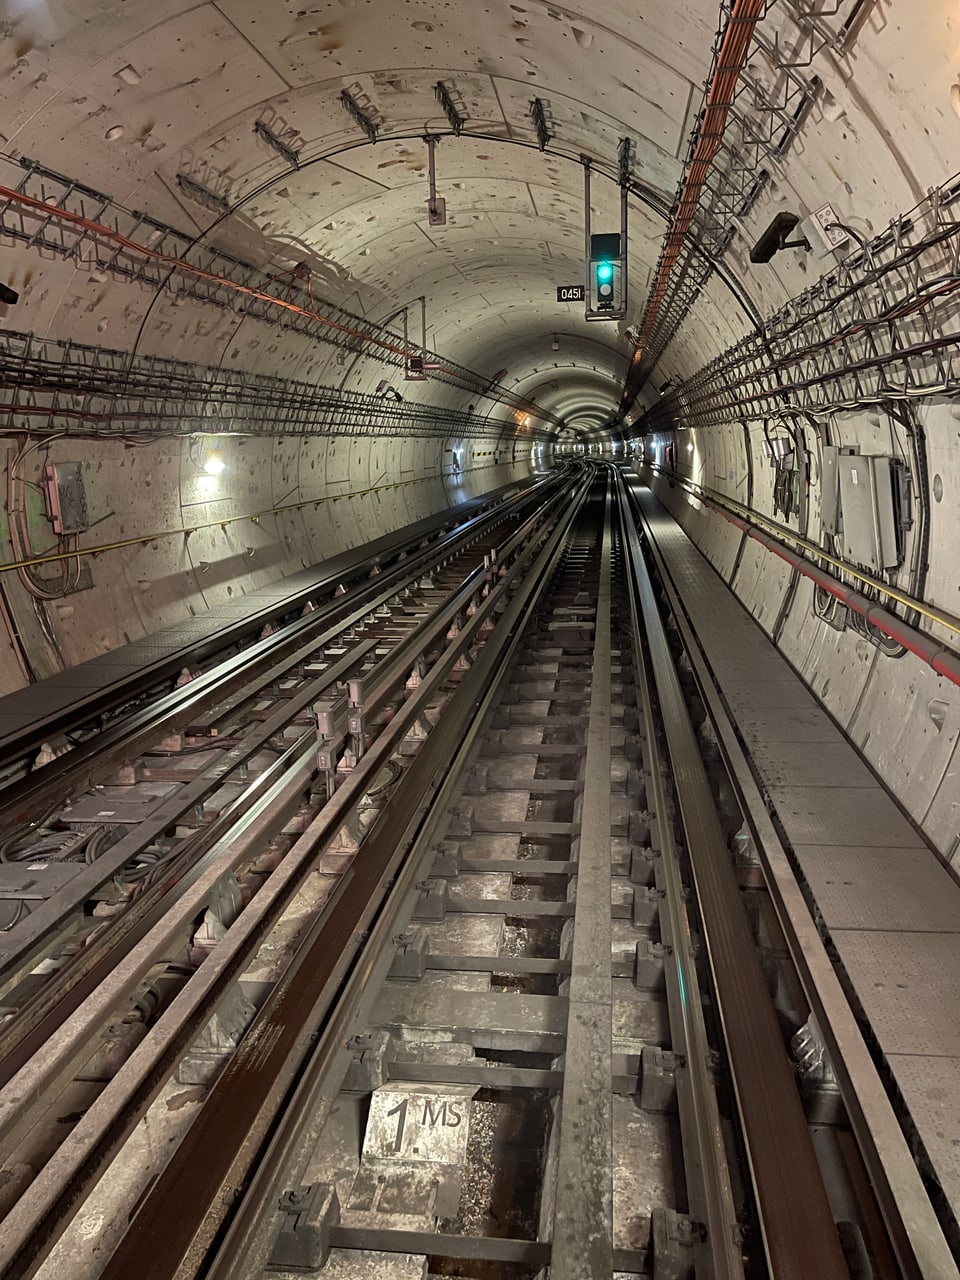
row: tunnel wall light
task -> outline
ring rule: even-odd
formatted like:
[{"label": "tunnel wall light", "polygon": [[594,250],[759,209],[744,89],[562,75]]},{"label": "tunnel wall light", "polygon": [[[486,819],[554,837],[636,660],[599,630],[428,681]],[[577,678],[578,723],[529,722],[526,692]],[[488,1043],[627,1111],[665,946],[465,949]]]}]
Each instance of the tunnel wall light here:
[{"label": "tunnel wall light", "polygon": [[196,470],[204,475],[214,477],[221,475],[226,468],[226,464],[221,455],[214,450],[208,451],[205,442],[205,437],[200,434],[190,437],[189,448],[189,461]]}]

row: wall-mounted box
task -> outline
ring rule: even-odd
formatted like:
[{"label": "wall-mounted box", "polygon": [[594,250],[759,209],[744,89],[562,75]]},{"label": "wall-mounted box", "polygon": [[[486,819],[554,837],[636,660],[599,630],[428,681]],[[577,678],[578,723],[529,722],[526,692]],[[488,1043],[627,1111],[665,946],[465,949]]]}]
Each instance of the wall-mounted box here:
[{"label": "wall-mounted box", "polygon": [[42,484],[49,519],[58,535],[80,534],[89,528],[89,515],[83,475],[83,464],[79,462],[46,463],[43,471]]},{"label": "wall-mounted box", "polygon": [[902,562],[900,500],[900,479],[894,472],[898,464],[890,457],[842,453],[838,457],[840,505],[842,516],[842,546],[844,558],[879,572],[897,567]]},{"label": "wall-mounted box", "polygon": [[838,534],[840,523],[839,492],[839,461],[840,451],[837,446],[824,446],[821,455],[821,526],[824,532],[833,535]]}]

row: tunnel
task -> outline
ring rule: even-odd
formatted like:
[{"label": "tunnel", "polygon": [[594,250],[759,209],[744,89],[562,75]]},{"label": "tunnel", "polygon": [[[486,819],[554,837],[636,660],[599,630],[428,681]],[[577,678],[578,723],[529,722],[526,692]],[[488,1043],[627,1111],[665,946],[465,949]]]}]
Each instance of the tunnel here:
[{"label": "tunnel", "polygon": [[[0,1068],[0,1216],[10,1214],[0,1268],[12,1277],[323,1275],[393,1277],[908,1277],[949,1280],[960,1257],[960,525],[960,218],[960,12],[954,0],[572,0],[275,0],[3,0],[0,25],[0,354],[6,483],[0,549]],[[290,954],[340,895],[295,908],[263,896],[339,793],[358,796],[310,874],[344,874],[380,810],[446,723],[425,692],[443,661],[443,708],[468,700],[488,736],[460,779],[421,784],[447,806],[414,892],[367,971],[400,995],[355,999],[334,1088],[299,1111],[297,1181],[283,1183],[271,1153],[289,1119],[251,1120],[248,1164],[222,1168],[218,1205],[174,1265],[145,1259],[144,1240],[167,1230],[149,1189],[167,1167],[154,1150],[228,1078],[227,1053],[253,1042],[280,981],[267,962],[223,961],[232,988],[180,1018],[137,1114],[115,1091],[247,918],[293,919],[274,951]],[[310,733],[311,779],[281,792],[294,729],[266,735],[243,784],[267,788],[283,823],[258,845],[259,871],[212,880],[173,942],[149,949],[147,901],[187,835],[204,851],[177,891],[194,892],[236,796],[156,819],[195,763],[244,747],[235,709],[253,707],[254,736],[274,712],[239,689],[278,690]],[[731,1013],[765,985],[808,1166],[828,1171],[792,1244],[765,1199],[780,1173],[744,1098],[757,1089]],[[557,719],[527,787],[518,854],[541,869],[509,885],[467,838],[507,839],[494,791],[515,796],[533,737],[524,701]],[[484,956],[494,945],[476,922],[496,915],[501,966],[439,958],[434,906],[458,898]],[[342,628],[323,650],[341,690],[297,701],[321,660],[296,650],[296,682],[264,665],[308,633],[312,613]],[[489,988],[500,1002],[454,1020],[435,989],[436,1054],[403,965],[476,1001]],[[55,1047],[98,990],[110,1046],[80,1060]],[[425,706],[371,784],[348,780],[423,686]],[[77,1140],[103,1109],[107,1125],[54,1191],[50,1116]],[[50,1074],[54,1110],[30,1132],[19,1113],[27,1070]],[[91,870],[154,813],[151,852],[99,879]],[[429,1158],[400,1150],[416,1109],[449,1133]],[[617,1021],[629,982],[670,1014],[667,1025]],[[600,914],[615,957],[600,997],[585,943]],[[139,977],[122,995],[105,995],[122,962],[96,958],[112,929]],[[759,987],[723,965],[734,914]],[[345,945],[366,947],[382,916],[361,905]],[[714,1152],[721,1172],[698,1185],[690,1141]],[[811,1264],[799,1251],[828,1218],[829,1254]],[[62,994],[29,1012],[46,976],[70,969]],[[582,1063],[602,1041],[614,1099]],[[233,1213],[269,1173],[269,1212]],[[481,692],[484,647],[503,625],[508,636]],[[700,1024],[683,1020],[689,982],[705,992]],[[593,1140],[604,1148],[608,1183],[593,1185]],[[625,1153],[631,1142],[662,1152],[655,1168]],[[699,1045],[710,1083],[685,1083]],[[174,702],[162,733],[136,727]],[[632,910],[629,981],[619,931]],[[460,859],[466,888],[437,888]],[[408,874],[383,861],[385,894]],[[660,871],[676,841],[677,883]]]}]

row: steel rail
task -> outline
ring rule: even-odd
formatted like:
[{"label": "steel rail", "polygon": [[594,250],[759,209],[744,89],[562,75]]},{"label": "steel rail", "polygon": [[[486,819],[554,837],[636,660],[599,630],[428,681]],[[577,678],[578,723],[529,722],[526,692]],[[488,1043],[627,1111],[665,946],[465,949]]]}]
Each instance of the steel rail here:
[{"label": "steel rail", "polygon": [[[79,951],[0,1031],[0,1087],[29,1059],[30,1053],[45,1044],[59,1024],[84,996],[93,993],[162,911],[173,908],[203,866],[205,854],[271,783],[280,765],[278,761],[209,823],[187,839],[159,882],[140,895],[88,946]],[[429,651],[443,638],[450,624],[474,597],[485,572],[479,565],[404,639],[365,676],[374,688],[364,709],[368,715],[377,711],[389,692],[407,676],[420,653]],[[274,736],[326,690],[347,676],[377,644],[375,636],[354,646],[351,651],[285,700],[254,735],[259,743]],[[501,563],[533,532],[538,517],[531,515],[500,549]],[[553,495],[541,510],[540,519],[548,519],[561,498]],[[292,656],[295,663],[316,646],[312,643]],[[63,898],[76,898],[69,885]],[[91,1035],[96,1028],[87,1026],[84,1034]],[[0,1138],[4,1133],[0,1106]]]},{"label": "steel rail", "polygon": [[764,1247],[771,1276],[777,1280],[850,1280],[796,1084],[717,817],[716,804],[688,713],[654,593],[649,570],[642,558],[634,560],[641,611],[691,870],[742,1127]]},{"label": "steel rail", "polygon": [[[65,1140],[50,1166],[44,1169],[5,1220],[0,1237],[0,1267],[8,1278],[32,1275],[67,1222],[73,1217],[100,1173],[149,1104],[198,1029],[205,1024],[227,987],[254,953],[267,928],[278,918],[315,862],[400,741],[447,679],[450,671],[532,560],[541,563],[543,534],[528,545],[453,643],[446,648],[410,699],[366,753],[227,934]],[[362,929],[343,907],[369,893],[370,858],[366,856],[347,873],[296,953],[302,962],[308,943],[320,938],[319,953],[307,967],[295,964],[275,987],[274,995],[286,1009],[295,973],[313,990],[320,974],[338,973],[344,947],[351,953],[362,943]],[[235,1063],[251,1065],[261,1084],[275,1085],[276,1061],[271,1049],[260,1061],[263,1013],[242,1042]],[[399,829],[391,823],[397,807],[389,803],[376,826],[396,841]],[[311,1039],[311,1028],[290,1027],[301,1051]],[[474,667],[454,697],[469,684]],[[268,1077],[259,1070],[267,1062]],[[230,1067],[220,1081],[231,1078]]]},{"label": "steel rail", "polygon": [[[19,824],[25,825],[36,812],[45,812],[50,802],[45,788],[58,788],[61,795],[68,789],[91,785],[97,775],[92,764],[103,753],[101,772],[117,762],[126,763],[137,748],[188,720],[198,709],[220,700],[249,682],[252,671],[288,652],[292,646],[318,631],[325,622],[344,630],[412,584],[424,568],[459,551],[545,495],[554,485],[543,482],[439,537],[436,542],[395,563],[386,571],[360,583],[353,593],[329,599],[311,613],[297,619],[273,635],[255,641],[180,688],[173,689],[120,721],[114,722],[67,754],[32,772],[0,793],[0,832]],[[21,751],[35,746],[55,727],[73,724],[98,708],[153,691],[162,675],[180,671],[184,664],[227,646],[235,637],[229,628],[230,641],[220,638],[203,640],[159,664],[152,664],[109,688],[66,706],[52,722],[50,716],[17,735]],[[335,573],[319,590],[332,590],[343,579]],[[381,563],[379,556],[360,562],[360,570]],[[396,557],[410,544],[409,540],[392,548]],[[327,643],[331,637],[320,636],[315,644]],[[305,599],[319,591],[313,587]]]},{"label": "steel rail", "polygon": [[[221,784],[228,774],[255,754],[295,713],[305,707],[321,687],[311,682],[312,694],[305,696],[301,692],[214,763],[202,771],[196,780],[183,786],[140,825],[73,878],[66,893],[52,897],[36,908],[17,928],[0,938],[0,990],[9,988],[49,947],[76,909],[76,903],[90,897],[147,844],[194,806],[203,796]],[[460,535],[398,565],[393,578],[383,574],[376,581],[378,593],[350,610],[338,623],[311,642],[312,647],[328,643],[417,578],[426,563],[433,563],[439,554],[451,554],[479,532],[474,528]],[[134,742],[159,735],[166,701],[151,716],[152,708],[136,718],[139,726],[146,717],[152,726],[150,734],[143,728]],[[205,702],[199,697],[173,700],[179,717]],[[328,615],[319,611],[292,625],[294,638],[301,636],[306,623],[319,616],[322,623]],[[228,662],[232,679],[243,679],[243,653]],[[134,746],[119,727],[111,738],[119,742],[127,759]],[[207,697],[222,696],[223,687],[216,684],[214,670],[200,692],[213,688]],[[498,509],[487,517],[490,526],[511,513]],[[61,790],[66,783],[54,767],[64,761],[54,761],[51,767]],[[46,807],[50,802],[41,791],[33,803]],[[71,780],[77,775],[70,769],[63,767],[64,774]],[[178,694],[192,690],[190,684]],[[204,840],[202,832],[195,839]]]},{"label": "steel rail", "polygon": [[[519,493],[506,498],[501,490],[492,499],[496,505],[468,518],[460,526],[446,533],[442,532],[451,519],[450,512],[413,524],[364,548],[362,557],[350,551],[332,559],[329,572],[309,587],[292,592],[290,599],[260,610],[207,639],[201,640],[141,669],[136,675],[80,699],[59,711],[39,718],[26,729],[0,738],[5,756],[30,751],[52,734],[75,726],[79,721],[104,714],[145,689],[151,689],[190,664],[210,657],[276,618],[376,566],[393,561],[414,542],[439,533],[435,544],[392,566],[393,580],[384,573],[377,582],[364,582],[359,589],[361,593],[381,594],[387,583],[403,577],[447,547],[456,547],[462,540],[479,534],[514,508],[530,502],[550,488],[550,479],[526,487]],[[284,643],[303,632],[316,628],[325,616],[322,609],[306,618],[299,619],[277,634],[247,646],[233,661],[242,669],[261,656],[281,651]],[[189,685],[166,696],[165,707],[188,703],[207,686],[203,674]],[[0,830],[17,818],[8,816],[10,798],[0,792]],[[67,766],[63,756],[44,771],[35,770],[34,779],[54,776]],[[342,610],[354,602],[337,598],[328,602],[331,609]],[[486,498],[465,504],[468,512],[491,500]]]},{"label": "steel rail", "polygon": [[[327,686],[322,675],[310,683],[291,699],[285,699],[279,709],[201,773],[195,781],[185,784],[139,825],[74,877],[64,892],[46,900],[12,931],[0,940],[0,990],[7,989],[44,951],[60,932],[78,904],[92,896],[148,844],[195,806],[201,799],[222,784],[226,777],[260,750]],[[318,637],[318,644],[338,638],[345,626],[361,621],[369,610],[366,605],[349,613],[345,622]],[[203,839],[202,831],[196,838]]]},{"label": "steel rail", "polygon": [[[303,1093],[318,1085],[310,1067],[321,1057],[343,1055],[344,1020],[355,1016],[357,987],[367,987],[376,954],[362,938],[372,929],[381,959],[387,941],[394,936],[399,908],[409,897],[419,872],[417,861],[406,856],[409,842],[431,813],[437,814],[437,793],[448,795],[454,780],[450,765],[489,693],[490,681],[505,671],[504,656],[519,643],[518,623],[533,593],[545,583],[556,549],[579,504],[574,502],[562,513],[555,529],[525,553],[472,619],[397,719],[411,721],[418,712],[414,702],[432,694],[508,591],[512,579],[519,584],[493,635],[485,644],[391,798],[367,834],[350,871],[345,874],[328,906],[302,943],[293,962],[209,1096],[198,1117],[144,1202],[102,1275],[104,1280],[135,1275],[150,1280],[198,1271],[214,1236],[235,1206],[225,1188],[243,1188],[263,1144],[282,1119],[285,1138],[279,1145],[287,1155],[304,1141],[304,1117],[317,1113]],[[237,1260],[249,1267],[256,1240],[245,1242]],[[259,1161],[258,1182],[271,1171],[282,1181],[275,1162]],[[317,847],[315,832],[301,838]],[[237,1275],[232,1262],[225,1274]]]},{"label": "steel rail", "polygon": [[613,1131],[612,1098],[613,1012],[611,894],[611,831],[612,613],[614,537],[613,513],[615,473],[604,467],[605,483],[590,695],[586,732],[571,967],[569,986],[552,1233],[551,1280],[599,1280],[613,1273]]},{"label": "steel rail", "polygon": [[[366,717],[379,712],[408,676],[412,666],[411,651],[419,647],[426,650],[443,635],[445,629],[463,612],[485,576],[485,566],[478,566],[463,582],[462,586],[430,617],[422,621],[415,632],[393,651],[389,659],[362,677],[363,710]],[[503,565],[535,531],[538,525],[551,518],[555,507],[567,499],[564,490],[559,490],[547,498],[496,550],[497,564]]]},{"label": "steel rail", "polygon": [[[523,584],[506,609],[498,628],[502,646],[486,644],[437,727],[443,728],[448,740],[430,738],[414,763],[434,772],[434,781],[426,780],[420,811],[413,814],[403,838],[412,842],[401,867],[396,849],[397,834],[383,817],[370,832],[371,852],[384,868],[381,883],[396,878],[378,915],[370,918],[370,936],[343,986],[332,1015],[241,1200],[215,1253],[205,1261],[204,1280],[232,1280],[267,1263],[276,1223],[264,1229],[264,1215],[274,1207],[286,1187],[298,1185],[346,1071],[343,1044],[360,1022],[392,960],[396,935],[409,911],[411,894],[445,809],[455,794],[474,745],[496,703],[497,696],[523,638],[523,620],[546,589],[556,558],[591,486],[583,485],[547,540]],[[427,749],[433,743],[434,760],[428,762]],[[182,1268],[176,1273],[179,1280],[191,1273]],[[145,1276],[142,1280],[159,1280],[159,1276]],[[451,766],[444,765],[444,749]],[[434,787],[432,802],[427,793]]]},{"label": "steel rail", "polygon": [[645,729],[644,740],[652,793],[652,812],[657,816],[662,855],[656,860],[664,893],[664,911],[661,915],[662,942],[671,949],[664,968],[671,1030],[671,1048],[684,1065],[677,1071],[677,1100],[683,1146],[683,1163],[691,1212],[706,1228],[705,1248],[698,1251],[713,1280],[744,1280],[744,1263],[725,1141],[711,1065],[711,1050],[701,1001],[691,996],[698,991],[699,983],[677,849],[669,816],[666,776],[667,762],[659,758],[656,713],[651,692],[652,672],[643,638],[646,631],[641,598],[645,569],[638,531],[629,514],[619,473],[617,481],[621,530],[628,566],[627,582],[633,629],[633,645],[637,692]]},{"label": "steel rail", "polygon": [[823,941],[717,687],[683,601],[642,510],[635,508],[714,730],[722,758],[759,852],[766,886],[806,997],[826,1042],[848,1116],[897,1259],[907,1280],[960,1280],[960,1274],[876,1066]]},{"label": "steel rail", "polygon": [[43,1105],[53,1104],[62,1089],[98,1050],[98,1037],[106,1024],[124,1010],[124,1003],[155,965],[171,958],[188,937],[223,878],[256,853],[296,807],[305,787],[317,772],[314,745],[300,742],[291,747],[283,772],[261,796],[251,799],[237,822],[212,847],[208,855],[185,878],[176,902],[171,903],[168,897],[138,921],[137,928],[121,947],[114,947],[70,989],[69,994],[4,1060],[0,1089],[0,1142],[10,1151],[36,1123]]},{"label": "steel rail", "polygon": [[[160,880],[143,891],[93,941],[83,948],[62,968],[0,1029],[0,1141],[8,1140],[3,1089],[16,1072],[30,1063],[32,1096],[38,1092],[42,1075],[32,1054],[49,1042],[64,1020],[85,998],[97,993],[97,1023],[85,1018],[81,1036],[88,1040],[113,1010],[112,1004],[105,1007],[104,994],[116,977],[118,965],[156,923],[167,918],[206,868],[213,849],[233,832],[244,817],[305,752],[312,754],[315,774],[315,734],[311,729],[300,736],[285,753],[205,826],[186,839]],[[302,686],[294,700],[282,706],[257,732],[258,739],[276,734],[298,713],[344,676],[374,648],[376,640],[371,638],[355,646],[347,655],[315,679]],[[194,915],[206,908],[204,904],[193,906]]]}]

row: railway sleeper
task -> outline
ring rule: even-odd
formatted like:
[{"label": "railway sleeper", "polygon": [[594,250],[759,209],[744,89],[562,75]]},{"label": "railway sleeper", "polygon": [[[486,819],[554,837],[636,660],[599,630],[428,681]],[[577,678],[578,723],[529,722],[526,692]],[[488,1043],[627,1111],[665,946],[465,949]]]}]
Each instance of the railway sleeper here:
[{"label": "railway sleeper", "polygon": [[[453,649],[444,675],[413,711],[421,687],[434,678],[428,660],[402,678],[408,700],[389,709],[405,723],[391,777],[355,781],[375,738],[329,796],[352,794],[355,807],[330,832],[308,878],[313,892],[287,903],[269,943],[245,952],[246,967],[178,1061],[186,1075],[148,1096],[167,1111],[158,1130],[176,1149],[166,1168],[117,1162],[91,1203],[141,1208],[130,1232],[114,1222],[102,1234],[106,1278],[171,1275],[188,1239],[210,1280],[309,1270],[368,1280],[370,1264],[437,1276],[466,1265],[470,1275],[563,1279],[623,1272],[667,1279],[703,1274],[741,1275],[763,1267],[764,1238],[750,1183],[723,1024],[728,1015],[706,943],[716,922],[700,921],[699,847],[688,835],[689,814],[665,767],[667,735],[654,716],[667,687],[649,679],[650,651],[637,637],[629,608],[630,537],[613,472],[598,468],[585,486],[564,547],[529,543],[527,558],[547,585],[524,629],[521,591],[497,591],[443,634]],[[710,820],[719,829],[753,972],[774,997],[780,1054],[798,1003],[782,940],[771,925],[738,808],[715,786]],[[811,1247],[827,1260],[816,1279],[865,1274],[872,1248],[848,1195]],[[831,1074],[811,1024],[795,1044],[801,1090],[833,1153],[844,1141],[843,1117],[831,1112]],[[203,1145],[193,1121],[246,1108],[248,1129],[217,1128],[235,1157]],[[494,663],[479,643],[502,616],[516,664]],[[700,725],[700,763],[716,764],[717,752],[688,670],[692,723]],[[503,587],[512,583],[512,555],[487,552],[484,572]],[[342,995],[322,1016],[310,983],[321,970]],[[454,715],[468,703],[485,708],[471,746]],[[707,1133],[689,1120],[694,1091],[713,1119]],[[309,826],[273,871],[282,877],[309,840]],[[306,1022],[272,1012],[295,991]],[[30,1248],[14,1257],[10,1276],[32,1274]],[[378,906],[358,895],[365,878],[376,877]],[[271,1057],[280,1038],[300,1036],[287,1058]],[[248,905],[264,910],[274,875]],[[282,1108],[281,1092],[300,1099],[300,1110]],[[132,1166],[140,1182],[124,1189],[121,1176]],[[422,590],[438,592],[444,568]],[[159,1017],[138,1052],[163,1028]],[[260,1057],[276,1078],[258,1077]],[[232,929],[252,929],[245,911]],[[441,757],[438,743],[463,743]]]}]

